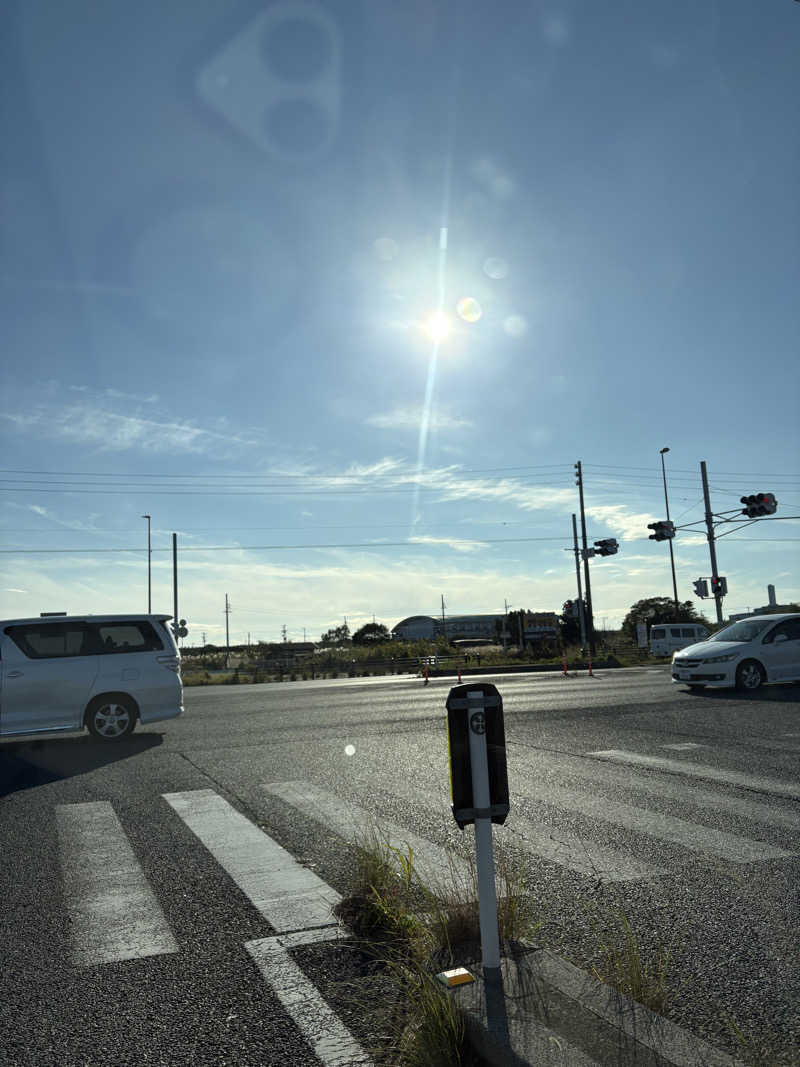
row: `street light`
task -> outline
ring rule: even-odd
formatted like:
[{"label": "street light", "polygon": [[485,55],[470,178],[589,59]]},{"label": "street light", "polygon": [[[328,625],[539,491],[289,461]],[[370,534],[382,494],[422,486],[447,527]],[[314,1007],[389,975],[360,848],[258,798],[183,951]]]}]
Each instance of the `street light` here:
[{"label": "street light", "polygon": [[[679,609],[677,589],[672,539],[668,539],[669,547],[673,588],[676,622],[679,618]],[[665,469],[664,454],[670,450],[669,447],[665,447],[660,450],[665,499],[666,517],[668,523],[670,518],[669,514],[669,510]]]},{"label": "street light", "polygon": [[151,537],[150,533],[151,529],[151,517],[148,513],[140,517],[147,519],[147,541],[148,563],[148,614],[151,614]]}]

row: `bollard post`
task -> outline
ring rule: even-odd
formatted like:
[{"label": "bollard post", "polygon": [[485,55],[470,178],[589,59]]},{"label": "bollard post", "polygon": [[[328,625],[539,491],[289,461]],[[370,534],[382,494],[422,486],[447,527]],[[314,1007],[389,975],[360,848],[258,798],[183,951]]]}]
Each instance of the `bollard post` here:
[{"label": "bollard post", "polygon": [[479,914],[483,970],[486,981],[500,981],[500,952],[492,836],[491,805],[486,737],[486,717],[484,709],[484,693],[480,690],[467,692],[468,710],[469,744],[475,824],[476,859],[479,903]]}]

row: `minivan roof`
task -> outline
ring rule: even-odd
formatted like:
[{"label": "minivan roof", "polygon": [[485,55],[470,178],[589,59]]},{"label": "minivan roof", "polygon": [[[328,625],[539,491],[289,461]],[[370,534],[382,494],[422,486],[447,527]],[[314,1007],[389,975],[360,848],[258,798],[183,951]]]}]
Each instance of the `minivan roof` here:
[{"label": "minivan roof", "polygon": [[72,621],[114,622],[123,621],[127,622],[145,619],[155,619],[162,622],[172,618],[172,615],[160,614],[137,613],[139,614],[130,614],[108,615],[104,614],[94,615],[67,615],[4,620],[0,620],[0,627],[6,627],[12,625],[45,624],[43,625],[61,624]]}]

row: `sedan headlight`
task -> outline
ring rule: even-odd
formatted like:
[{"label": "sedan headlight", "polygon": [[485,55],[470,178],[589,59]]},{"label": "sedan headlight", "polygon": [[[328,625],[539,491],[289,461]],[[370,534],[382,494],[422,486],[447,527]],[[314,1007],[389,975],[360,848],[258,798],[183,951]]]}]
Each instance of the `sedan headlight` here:
[{"label": "sedan headlight", "polygon": [[736,659],[738,654],[732,653],[713,657],[705,658],[701,661],[705,664],[728,662]]}]

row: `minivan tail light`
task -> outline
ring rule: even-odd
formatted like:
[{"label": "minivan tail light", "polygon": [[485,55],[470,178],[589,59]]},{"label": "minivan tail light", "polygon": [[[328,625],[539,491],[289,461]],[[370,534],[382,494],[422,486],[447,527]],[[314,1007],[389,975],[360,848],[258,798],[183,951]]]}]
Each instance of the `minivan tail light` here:
[{"label": "minivan tail light", "polygon": [[180,673],[180,660],[178,656],[162,655],[156,657],[157,661],[168,669],[175,671],[176,673]]}]

